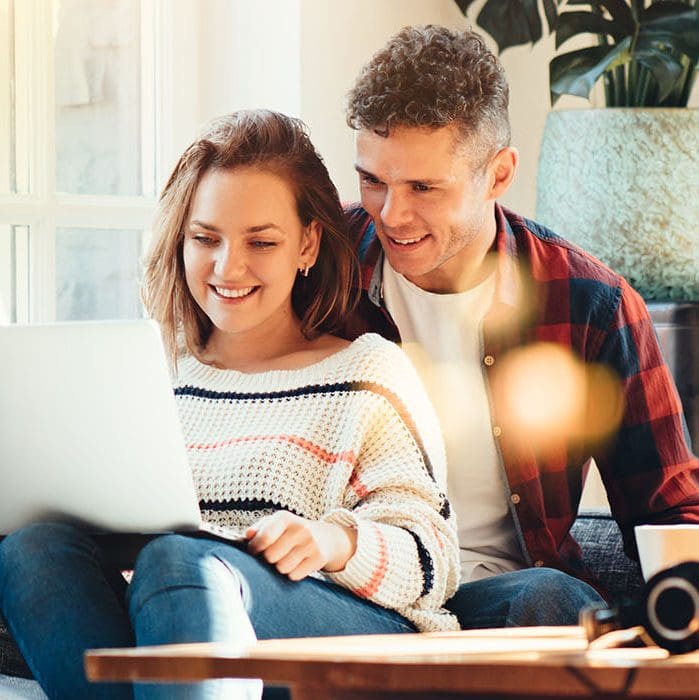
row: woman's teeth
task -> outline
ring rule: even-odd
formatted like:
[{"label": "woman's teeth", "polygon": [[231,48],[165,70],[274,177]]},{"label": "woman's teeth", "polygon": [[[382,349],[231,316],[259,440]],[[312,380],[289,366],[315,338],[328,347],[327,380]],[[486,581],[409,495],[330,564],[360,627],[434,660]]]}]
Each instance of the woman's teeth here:
[{"label": "woman's teeth", "polygon": [[219,287],[215,287],[216,292],[221,296],[228,298],[238,298],[246,296],[252,292],[256,287],[252,286],[246,288],[236,289],[230,289]]}]

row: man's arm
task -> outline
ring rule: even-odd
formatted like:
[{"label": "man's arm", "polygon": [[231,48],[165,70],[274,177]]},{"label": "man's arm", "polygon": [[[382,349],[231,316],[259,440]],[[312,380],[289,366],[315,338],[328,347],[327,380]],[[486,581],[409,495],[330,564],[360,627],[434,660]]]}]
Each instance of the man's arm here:
[{"label": "man's arm", "polygon": [[679,396],[669,369],[663,358],[649,313],[641,297],[623,281],[621,298],[596,359],[615,370],[620,380],[623,394],[624,410],[618,435],[612,447],[604,454],[596,457],[614,515],[622,529],[627,553],[635,554],[633,526],[642,523],[699,523],[699,459],[689,450],[687,429]]}]

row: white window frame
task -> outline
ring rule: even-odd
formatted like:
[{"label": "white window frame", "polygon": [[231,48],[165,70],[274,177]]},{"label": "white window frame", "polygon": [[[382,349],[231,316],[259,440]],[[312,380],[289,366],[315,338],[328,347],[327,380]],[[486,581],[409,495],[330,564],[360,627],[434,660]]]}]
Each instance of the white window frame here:
[{"label": "white window frame", "polygon": [[[15,41],[16,115],[19,149],[28,149],[29,193],[0,193],[0,226],[30,227],[31,245],[18,245],[16,249],[16,288],[28,290],[28,294],[17,293],[17,322],[37,323],[54,321],[56,316],[55,253],[56,230],[60,228],[132,229],[148,231],[156,206],[155,190],[145,196],[132,197],[62,194],[56,192],[55,169],[56,158],[55,135],[53,16],[53,0],[15,0]],[[160,187],[174,161],[174,149],[189,138],[196,120],[196,111],[180,108],[188,100],[176,91],[196,84],[196,60],[186,60],[177,48],[186,45],[189,56],[198,56],[197,15],[196,0],[142,0],[142,46],[155,45],[155,51],[142,51],[145,62],[152,56],[153,64],[142,64],[142,109],[145,114],[154,111],[154,121],[145,118],[142,125],[143,179],[154,190]]]}]

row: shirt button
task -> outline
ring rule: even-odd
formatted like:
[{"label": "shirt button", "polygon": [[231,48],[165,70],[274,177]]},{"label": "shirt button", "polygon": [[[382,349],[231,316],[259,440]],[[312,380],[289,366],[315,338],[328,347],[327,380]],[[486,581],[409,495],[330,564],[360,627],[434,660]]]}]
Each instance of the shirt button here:
[{"label": "shirt button", "polygon": [[512,493],[510,497],[511,502],[516,505],[521,501],[519,494],[515,493]]},{"label": "shirt button", "polygon": [[544,563],[542,560],[537,560],[534,562],[534,566],[537,567],[542,567]]},{"label": "shirt button", "polygon": [[486,355],[483,360],[485,365],[490,367],[491,366],[495,363],[495,358],[491,355]]},{"label": "shirt button", "polygon": [[502,429],[498,426],[494,426],[492,431],[494,436],[496,437],[500,437],[502,434]]}]

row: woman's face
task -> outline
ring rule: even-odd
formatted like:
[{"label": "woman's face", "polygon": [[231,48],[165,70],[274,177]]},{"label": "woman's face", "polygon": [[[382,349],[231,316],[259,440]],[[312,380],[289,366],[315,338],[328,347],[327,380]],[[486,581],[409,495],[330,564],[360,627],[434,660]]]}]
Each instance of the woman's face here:
[{"label": "woman's face", "polygon": [[236,340],[248,339],[257,332],[262,337],[282,332],[298,323],[291,306],[291,291],[299,269],[315,263],[320,239],[320,227],[314,222],[304,228],[298,216],[294,194],[285,179],[272,173],[252,168],[238,168],[231,170],[210,170],[202,177],[193,198],[189,219],[185,224],[183,254],[187,286],[194,299],[214,325],[212,336],[223,333]]}]

